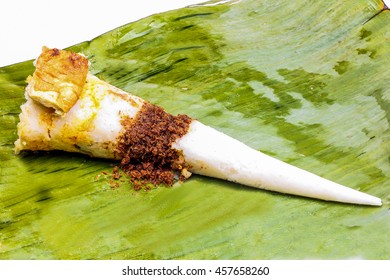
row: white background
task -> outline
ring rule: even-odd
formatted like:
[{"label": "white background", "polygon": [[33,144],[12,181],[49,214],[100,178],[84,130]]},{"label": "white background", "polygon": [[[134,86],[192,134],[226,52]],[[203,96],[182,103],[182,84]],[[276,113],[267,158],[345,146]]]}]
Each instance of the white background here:
[{"label": "white background", "polygon": [[[0,67],[30,59],[36,58],[40,53],[41,48],[44,44],[49,47],[64,48],[85,41],[90,40],[112,29],[155,13],[180,8],[193,4],[205,2],[206,0],[112,0],[105,1],[99,0],[67,0],[63,1],[55,0],[12,0],[1,2],[0,9]],[[386,5],[390,6],[390,0],[385,0]]]},{"label": "white background", "polygon": [[98,0],[12,0],[8,1],[1,1],[0,8],[0,67],[11,64],[35,58],[39,55],[43,44],[49,47],[64,48],[85,41],[90,40],[108,31],[120,26],[156,13],[188,6],[193,4],[205,2],[205,0],[112,0],[105,1]]},{"label": "white background", "polygon": [[[0,268],[2,279],[13,280],[64,280],[75,279],[114,280],[118,279],[127,280],[183,280],[187,279],[206,280],[210,279],[217,280],[249,280],[253,279],[276,280],[294,279],[307,280],[351,279],[356,280],[387,279],[390,272],[390,261],[367,261],[355,260],[333,261],[317,261],[313,260],[297,261],[264,261],[260,260],[256,261],[247,260],[205,261],[190,260],[186,261],[127,261],[121,260],[119,261],[23,261],[0,261]],[[122,271],[128,267],[136,269],[142,267],[149,269],[158,269],[163,267],[173,269],[179,267],[183,269],[183,273],[187,269],[206,269],[207,275],[189,276],[128,276],[123,276]],[[215,273],[218,267],[265,267],[266,265],[269,269],[269,275],[219,275]]]}]

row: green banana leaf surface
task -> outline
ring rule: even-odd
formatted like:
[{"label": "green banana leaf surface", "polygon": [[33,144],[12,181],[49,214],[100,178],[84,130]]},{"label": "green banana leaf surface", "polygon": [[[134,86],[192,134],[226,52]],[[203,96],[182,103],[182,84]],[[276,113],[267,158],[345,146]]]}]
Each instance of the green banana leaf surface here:
[{"label": "green banana leaf surface", "polygon": [[17,138],[18,115],[24,100],[25,79],[34,72],[33,60],[0,68],[0,259],[390,259],[390,156],[390,13],[379,0],[314,1],[302,0],[286,1],[241,0],[233,1],[211,2],[151,16],[118,28],[89,41],[69,48],[83,53],[91,60],[91,71],[103,80],[161,106],[172,114],[185,113],[267,154],[341,184],[380,197],[383,202],[383,207],[370,207],[328,202],[255,189],[215,179],[194,175],[186,182],[170,187],[157,187],[149,191],[135,191],[126,180],[113,190],[110,175],[114,162],[59,151],[30,153],[15,156],[12,145]]}]

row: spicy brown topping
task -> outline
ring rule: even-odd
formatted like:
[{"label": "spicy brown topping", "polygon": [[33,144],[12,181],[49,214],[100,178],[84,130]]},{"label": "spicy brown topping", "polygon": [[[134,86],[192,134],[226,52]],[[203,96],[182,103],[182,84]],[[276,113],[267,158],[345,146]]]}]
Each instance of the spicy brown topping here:
[{"label": "spicy brown topping", "polygon": [[117,151],[122,157],[120,168],[130,177],[135,189],[140,189],[150,183],[154,185],[164,184],[170,186],[178,179],[183,181],[188,176],[187,165],[181,152],[172,148],[172,144],[187,133],[192,119],[186,115],[182,115],[174,116],[166,112],[161,108],[146,101],[134,119],[123,119],[122,124],[125,129],[125,133],[120,137]]}]

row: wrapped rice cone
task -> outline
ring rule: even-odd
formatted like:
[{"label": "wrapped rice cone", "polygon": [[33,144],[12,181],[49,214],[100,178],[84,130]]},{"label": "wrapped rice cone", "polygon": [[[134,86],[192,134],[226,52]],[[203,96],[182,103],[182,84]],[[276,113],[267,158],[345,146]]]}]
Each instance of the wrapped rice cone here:
[{"label": "wrapped rice cone", "polygon": [[379,206],[383,203],[380,199],[330,181],[261,153],[228,136],[185,115],[172,116],[159,107],[115,87],[88,73],[88,61],[84,56],[67,51],[45,48],[36,63],[36,70],[33,76],[29,78],[26,93],[27,102],[23,105],[18,126],[18,139],[15,143],[15,149],[17,153],[23,150],[59,150],[82,153],[97,157],[120,160],[122,169],[132,177],[148,181],[155,184],[161,183],[172,184],[177,175],[182,179],[188,178],[193,173],[222,179],[257,188],[296,195],[332,201]]}]

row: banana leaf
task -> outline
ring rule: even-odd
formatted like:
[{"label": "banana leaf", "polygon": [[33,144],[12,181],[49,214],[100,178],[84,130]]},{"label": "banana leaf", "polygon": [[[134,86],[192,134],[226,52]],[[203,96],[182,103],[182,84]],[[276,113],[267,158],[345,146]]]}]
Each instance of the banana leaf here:
[{"label": "banana leaf", "polygon": [[334,181],[379,197],[385,204],[381,207],[368,207],[328,202],[258,190],[219,180],[195,175],[185,182],[170,188],[158,187],[149,191],[134,191],[126,180],[113,190],[110,178],[113,162],[65,152],[43,152],[15,155],[13,151],[20,106],[24,101],[25,80],[34,70],[32,60],[0,68],[0,259],[352,259],[390,259],[390,243],[388,237],[390,226],[390,126],[390,14],[379,0],[314,1],[302,0],[286,1],[243,0],[211,2],[151,16],[118,28],[89,41],[69,48],[84,53],[91,61],[92,72],[105,81],[160,105],[173,114],[185,113],[263,152]]}]

